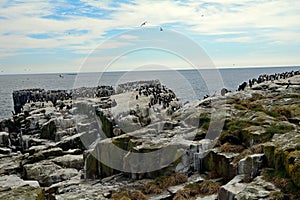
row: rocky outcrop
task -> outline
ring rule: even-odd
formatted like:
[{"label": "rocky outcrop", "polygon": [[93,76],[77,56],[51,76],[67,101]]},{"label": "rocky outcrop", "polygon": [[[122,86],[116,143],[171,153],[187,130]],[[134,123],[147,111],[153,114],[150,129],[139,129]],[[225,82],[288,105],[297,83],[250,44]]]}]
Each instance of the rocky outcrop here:
[{"label": "rocky outcrop", "polygon": [[[16,108],[20,113],[0,122],[0,178],[16,183],[17,187],[0,187],[0,197],[7,198],[8,193],[13,197],[16,193],[16,199],[29,198],[20,194],[26,190],[33,198],[60,199],[76,199],[80,198],[99,199],[108,199],[124,190],[125,196],[137,194],[144,198],[146,191],[153,191],[160,194],[147,194],[149,199],[174,198],[193,198],[220,199],[272,199],[276,196],[293,199],[300,187],[299,140],[299,124],[297,120],[300,116],[299,103],[299,89],[300,75],[272,81],[266,80],[252,85],[252,89],[246,85],[237,92],[223,92],[217,95],[182,105],[172,91],[156,81],[128,83],[120,86],[115,93],[112,87],[83,88],[69,91],[61,91],[30,90],[15,92]],[[170,187],[162,180],[174,173],[184,174],[190,176],[187,183]],[[200,184],[190,180],[194,175],[201,177]],[[275,173],[267,177],[266,168]],[[173,178],[167,178],[171,184],[177,181]],[[207,186],[215,182],[213,190]],[[151,186],[145,190],[147,184]],[[200,190],[202,195],[197,196]]]},{"label": "rocky outcrop", "polygon": [[270,199],[268,200],[274,199],[274,198],[277,193],[279,199],[279,197],[280,192],[278,195],[279,190],[272,184],[263,180],[260,176],[256,177],[253,181],[249,183],[245,182],[245,177],[242,175],[238,175],[225,185],[220,188],[218,195],[218,199],[221,200],[225,199],[228,200],[233,200],[254,199]]},{"label": "rocky outcrop", "polygon": [[275,168],[277,170],[286,170],[289,175],[295,184],[300,188],[300,138],[299,131],[293,131],[282,135],[278,134],[274,136],[271,141],[264,144],[264,153],[266,157],[267,161],[269,167]]}]

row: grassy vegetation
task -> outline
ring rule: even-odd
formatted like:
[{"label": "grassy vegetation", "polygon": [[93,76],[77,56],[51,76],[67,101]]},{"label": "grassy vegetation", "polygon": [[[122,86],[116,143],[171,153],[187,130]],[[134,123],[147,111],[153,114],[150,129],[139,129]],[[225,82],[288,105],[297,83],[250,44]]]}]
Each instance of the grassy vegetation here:
[{"label": "grassy vegetation", "polygon": [[261,123],[254,121],[247,120],[249,121],[243,120],[225,120],[224,126],[221,134],[219,138],[220,145],[227,143],[227,142],[231,144],[240,145],[242,144],[243,129],[244,129],[251,126],[257,126],[261,125]]},{"label": "grassy vegetation", "polygon": [[183,190],[179,190],[173,199],[179,200],[184,199],[193,199],[198,196],[200,195],[202,196],[216,194],[221,186],[221,184],[219,183],[208,180],[207,180],[200,183],[195,183],[186,185]]},{"label": "grassy vegetation", "polygon": [[244,146],[240,145],[237,145],[231,144],[227,142],[223,144],[223,146],[222,144],[220,148],[222,152],[228,152],[235,153],[239,153],[243,151],[245,149]]},{"label": "grassy vegetation", "polygon": [[263,99],[268,98],[266,97],[261,94],[257,93],[253,93],[251,98],[248,99],[251,101],[251,102]]},{"label": "grassy vegetation", "polygon": [[168,187],[178,185],[187,182],[188,178],[183,174],[174,174],[170,176],[162,176],[155,179],[154,181],[149,183],[145,185],[143,191],[147,194],[159,194],[161,193],[168,188]]},{"label": "grassy vegetation", "polygon": [[270,134],[271,136],[271,137],[275,134],[281,134],[286,133],[292,130],[294,130],[294,127],[290,125],[278,124],[279,125],[273,124],[275,125],[272,125],[266,128],[266,134]]},{"label": "grassy vegetation", "polygon": [[140,191],[139,190],[135,190],[133,191],[122,191],[118,193],[113,194],[112,197],[115,200],[146,200],[148,199],[147,196]]},{"label": "grassy vegetation", "polygon": [[211,114],[209,113],[201,113],[199,119],[199,128],[201,128],[205,130],[208,130],[211,118]]},{"label": "grassy vegetation", "polygon": [[251,98],[249,99],[242,99],[238,98],[230,99],[226,102],[229,104],[233,104],[235,109],[242,110],[247,110],[260,111],[264,112],[265,110],[264,106],[260,103],[254,101],[265,98],[265,97],[261,96],[263,95],[257,94],[253,94]]},{"label": "grassy vegetation", "polygon": [[271,182],[284,193],[288,195],[290,200],[297,199],[298,199],[300,195],[300,188],[297,187],[292,181],[287,172],[283,169],[279,170],[269,169],[263,169],[262,171],[262,175],[264,179],[270,182]]},{"label": "grassy vegetation", "polygon": [[278,107],[274,108],[270,109],[272,110],[266,111],[266,115],[267,114],[271,116],[277,118],[277,117],[286,116],[284,117],[289,118],[293,115],[292,114],[291,110],[290,110],[285,107]]}]

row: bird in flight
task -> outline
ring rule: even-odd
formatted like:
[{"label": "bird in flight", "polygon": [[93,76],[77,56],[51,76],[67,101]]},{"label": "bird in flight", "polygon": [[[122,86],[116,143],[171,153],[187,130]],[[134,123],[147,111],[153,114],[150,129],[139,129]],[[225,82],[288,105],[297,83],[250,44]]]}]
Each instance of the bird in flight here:
[{"label": "bird in flight", "polygon": [[140,25],[141,27],[145,25],[146,25],[147,21],[144,22]]}]

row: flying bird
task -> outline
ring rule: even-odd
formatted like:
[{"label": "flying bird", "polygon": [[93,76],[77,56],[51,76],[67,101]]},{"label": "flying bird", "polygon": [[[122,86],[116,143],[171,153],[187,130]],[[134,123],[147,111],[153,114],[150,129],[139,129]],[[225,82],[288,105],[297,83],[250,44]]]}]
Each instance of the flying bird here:
[{"label": "flying bird", "polygon": [[144,22],[140,25],[141,27],[145,25],[146,25],[147,21]]}]

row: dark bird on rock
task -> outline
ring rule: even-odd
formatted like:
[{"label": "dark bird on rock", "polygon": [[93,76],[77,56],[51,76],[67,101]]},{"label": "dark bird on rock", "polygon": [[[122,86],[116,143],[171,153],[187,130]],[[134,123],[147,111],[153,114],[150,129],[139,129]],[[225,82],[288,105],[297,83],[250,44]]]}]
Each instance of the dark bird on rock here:
[{"label": "dark bird on rock", "polygon": [[147,21],[144,22],[140,25],[141,27],[145,25],[146,25]]}]

